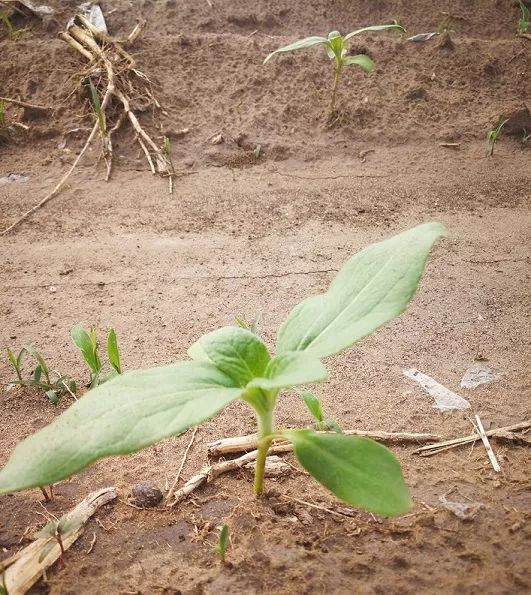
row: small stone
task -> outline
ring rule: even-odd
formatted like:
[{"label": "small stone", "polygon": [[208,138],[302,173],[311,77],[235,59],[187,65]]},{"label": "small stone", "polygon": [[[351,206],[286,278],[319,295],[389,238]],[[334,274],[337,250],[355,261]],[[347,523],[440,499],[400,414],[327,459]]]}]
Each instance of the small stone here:
[{"label": "small stone", "polygon": [[55,293],[57,292],[57,288],[54,286],[50,286],[49,288],[49,292],[51,293]]},{"label": "small stone", "polygon": [[138,506],[144,508],[149,508],[157,506],[162,501],[163,495],[161,491],[155,483],[149,480],[137,483],[132,489],[132,495],[134,503]]},{"label": "small stone", "polygon": [[215,145],[222,144],[224,141],[223,135],[221,133],[219,134],[214,136],[211,140],[211,144]]},{"label": "small stone", "polygon": [[528,134],[531,130],[531,113],[526,105],[516,109],[507,117],[507,120],[502,131],[510,135],[523,135],[525,130]]}]

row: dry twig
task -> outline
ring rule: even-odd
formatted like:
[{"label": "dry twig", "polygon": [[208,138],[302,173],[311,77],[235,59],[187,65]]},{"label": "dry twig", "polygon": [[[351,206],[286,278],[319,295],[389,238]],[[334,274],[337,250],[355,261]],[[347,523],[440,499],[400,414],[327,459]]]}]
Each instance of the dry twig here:
[{"label": "dry twig", "polygon": [[[474,442],[482,437],[478,434],[473,434],[467,436],[437,443],[422,447],[414,451],[414,454],[418,454],[422,456],[431,456],[443,451]],[[510,433],[525,430],[531,428],[531,419],[517,424],[489,430],[485,432],[485,436],[497,438],[498,433],[501,438],[507,439],[512,435]],[[516,434],[514,435],[518,438]]]},{"label": "dry twig", "polygon": [[185,464],[190,449],[195,439],[196,434],[198,430],[198,426],[195,426],[193,430],[191,438],[183,456],[181,463],[175,478],[172,484],[167,493],[166,498],[168,500],[171,498],[178,483],[181,474]]},{"label": "dry twig", "polygon": [[[209,456],[216,456],[247,451],[258,448],[257,437],[255,433],[251,435],[242,436],[220,439],[212,442],[207,445]],[[398,432],[386,432],[355,430],[346,430],[343,434],[348,435],[368,437],[378,441],[387,442],[422,442],[439,440],[441,436],[434,434]],[[269,452],[287,452],[293,450],[291,445],[288,441],[277,440],[272,443],[273,445]],[[276,449],[281,447],[281,451]]]},{"label": "dry twig", "polygon": [[500,472],[501,470],[498,462],[493,450],[487,437],[482,423],[480,417],[476,414],[475,416],[478,432],[481,437],[483,443],[488,455],[490,461],[493,467],[496,472]]}]

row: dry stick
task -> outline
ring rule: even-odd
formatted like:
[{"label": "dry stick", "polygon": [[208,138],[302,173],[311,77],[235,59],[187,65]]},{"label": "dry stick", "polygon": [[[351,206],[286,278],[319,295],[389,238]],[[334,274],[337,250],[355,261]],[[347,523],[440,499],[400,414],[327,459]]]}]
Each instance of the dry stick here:
[{"label": "dry stick", "polygon": [[501,469],[491,446],[487,436],[486,436],[484,428],[480,418],[476,413],[475,417],[480,436],[487,452],[490,461],[493,467],[496,472],[500,472]]},{"label": "dry stick", "polygon": [[[241,452],[257,448],[257,437],[255,433],[251,435],[242,436],[220,439],[212,442],[207,445],[209,456],[219,456],[224,454]],[[358,430],[346,430],[343,434],[348,435],[368,437],[381,441],[429,441],[440,440],[441,436],[434,434],[421,433],[389,432],[385,432]],[[275,445],[280,446],[289,446],[290,448],[279,452],[286,452],[292,449],[290,443],[281,440],[273,442],[273,448],[269,452],[274,452]],[[319,432],[322,433],[334,433],[332,432]]]},{"label": "dry stick", "polygon": [[52,108],[48,106],[44,106],[32,104],[11,98],[5,97],[0,97],[0,101],[11,103],[16,105],[20,107],[38,110],[47,111],[52,110]]},{"label": "dry stick", "polygon": [[[50,539],[46,537],[37,539],[16,555],[16,559],[5,571],[3,576],[7,592],[11,595],[23,595],[61,555],[61,549],[59,543],[55,543],[48,553],[41,557],[50,543]],[[78,528],[66,534],[62,539],[62,545],[65,551],[73,544],[84,531],[84,525],[99,508],[117,497],[117,491],[113,486],[96,491],[90,494],[71,511],[62,517],[80,524]]]},{"label": "dry stick", "polygon": [[[185,485],[175,492],[173,502],[167,506],[171,507],[180,502],[190,494],[196,490],[205,483],[209,482],[224,473],[242,468],[246,464],[257,459],[258,450],[256,450],[245,454],[235,459],[224,461],[204,467],[200,472],[187,481]],[[287,452],[284,446],[281,450],[277,447],[269,449],[269,453],[280,452]],[[266,460],[266,465],[271,462],[269,456]],[[272,464],[276,465],[274,459]]]},{"label": "dry stick", "polygon": [[[415,450],[413,454],[418,454],[422,456],[431,456],[443,451],[477,441],[481,436],[478,434],[473,434],[467,436],[425,446]],[[495,437],[499,433],[503,435],[509,432],[519,431],[529,429],[531,426],[531,419],[517,424],[489,430],[485,432],[485,435],[489,437]]]},{"label": "dry stick", "polygon": [[322,506],[318,505],[296,498],[291,497],[284,494],[282,494],[281,497],[287,500],[291,501],[313,508],[330,514],[339,516],[345,518],[352,518],[352,515],[347,514]]},{"label": "dry stick", "polygon": [[171,498],[178,483],[181,473],[183,469],[190,449],[195,439],[196,434],[198,430],[198,426],[195,426],[193,430],[192,436],[182,458],[181,463],[175,478],[171,486],[168,491],[166,497],[168,501]]}]

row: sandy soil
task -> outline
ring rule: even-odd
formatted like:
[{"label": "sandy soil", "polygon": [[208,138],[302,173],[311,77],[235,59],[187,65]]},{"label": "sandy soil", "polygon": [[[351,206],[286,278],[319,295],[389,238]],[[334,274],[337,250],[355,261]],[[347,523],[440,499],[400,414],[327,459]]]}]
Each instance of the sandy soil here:
[{"label": "sandy soil", "polygon": [[[114,178],[106,184],[96,144],[63,193],[14,232],[0,239],[0,345],[18,347],[33,339],[54,367],[83,381],[88,376],[67,334],[76,322],[116,327],[126,369],[162,364],[185,358],[188,344],[208,330],[262,313],[262,337],[272,346],[279,323],[296,302],[325,288],[340,265],[362,246],[424,221],[439,220],[448,227],[451,236],[437,245],[416,298],[402,317],[328,363],[331,379],[321,390],[326,412],[347,429],[429,432],[452,437],[471,433],[470,412],[439,412],[425,393],[402,374],[403,368],[416,367],[467,398],[488,428],[529,419],[529,381],[529,150],[519,137],[502,136],[493,158],[485,158],[484,135],[499,116],[523,104],[529,96],[529,41],[514,37],[517,10],[492,0],[444,2],[436,11],[428,2],[248,2],[137,2],[110,0],[104,6],[112,35],[126,36],[142,12],[149,23],[133,51],[141,68],[151,76],[167,116],[141,116],[154,135],[171,134],[174,164],[181,173],[170,197],[166,181],[149,175],[127,129],[119,138]],[[135,510],[124,503],[133,484],[142,479],[171,482],[190,438],[189,433],[127,457],[101,462],[56,487],[56,500],[45,507],[56,515],[69,509],[94,488],[115,484],[121,500],[100,511],[68,553],[66,569],[55,567],[30,592],[59,594],[370,593],[525,593],[531,589],[529,451],[525,446],[492,441],[503,471],[495,474],[481,445],[449,451],[429,459],[413,455],[414,445],[395,445],[416,505],[411,516],[383,520],[349,508],[349,516],[328,513],[290,500],[286,496],[345,512],[325,490],[298,471],[269,483],[269,496],[258,502],[251,497],[252,474],[244,471],[223,476],[174,509]],[[31,23],[32,31],[15,43],[0,34],[0,94],[57,106],[52,117],[31,122],[28,134],[0,147],[0,177],[11,172],[27,175],[28,182],[0,185],[0,228],[4,228],[50,190],[84,143],[85,132],[64,139],[64,131],[92,124],[78,87],[82,67],[76,55],[55,35],[77,2],[56,2],[58,19]],[[345,76],[339,98],[341,122],[330,130],[323,117],[330,80],[329,65],[317,51],[280,58],[265,68],[259,64],[268,51],[299,37],[401,18],[411,34],[432,30],[440,19],[439,8],[451,14],[453,48],[441,47],[440,39],[414,45],[391,33],[361,37],[355,50],[368,52],[380,67],[371,77],[353,70]],[[70,403],[65,397],[57,407],[32,390],[5,390],[13,375],[5,358],[0,362],[1,464],[18,441],[50,421]],[[31,541],[31,533],[43,524],[41,492],[33,490],[0,498],[0,558],[7,557]],[[254,431],[253,415],[238,403],[199,429],[183,472],[186,479],[205,464],[207,441]],[[296,394],[285,393],[277,420],[283,426],[307,426],[312,422]],[[459,388],[464,370],[481,359],[497,373],[497,380],[473,390]],[[453,501],[484,504],[472,521],[462,521],[440,504],[444,493]],[[209,548],[222,522],[231,526],[232,544],[224,566]],[[213,146],[209,139],[221,132],[226,142]],[[441,146],[442,142],[460,143],[455,149]],[[95,533],[95,549],[86,554]]]}]

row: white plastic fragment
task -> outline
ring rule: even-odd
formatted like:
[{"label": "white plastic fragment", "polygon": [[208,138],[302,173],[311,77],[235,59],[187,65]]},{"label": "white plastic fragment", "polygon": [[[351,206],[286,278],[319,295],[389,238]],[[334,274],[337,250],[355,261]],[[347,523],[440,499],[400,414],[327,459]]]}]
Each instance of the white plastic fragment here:
[{"label": "white plastic fragment", "polygon": [[439,500],[444,507],[460,519],[468,521],[473,520],[477,514],[485,506],[481,503],[477,502],[463,503],[447,500],[445,495],[440,495]]},{"label": "white plastic fragment", "polygon": [[28,181],[28,177],[21,174],[11,173],[6,176],[4,176],[0,177],[0,186],[3,185],[11,183],[21,183],[26,182]]},{"label": "white plastic fragment", "polygon": [[480,364],[474,364],[467,369],[461,381],[461,387],[469,389],[473,389],[476,388],[482,384],[488,383],[496,379],[496,373],[487,366]]},{"label": "white plastic fragment", "polygon": [[55,12],[53,8],[47,5],[38,5],[33,2],[29,0],[17,0],[16,3],[21,5],[28,9],[31,12],[41,19],[47,16],[51,15]]},{"label": "white plastic fragment", "polygon": [[420,384],[423,389],[431,396],[435,399],[435,407],[441,411],[460,410],[470,408],[470,403],[464,398],[448,389],[429,376],[426,375],[416,369],[412,368],[403,370],[404,375]]},{"label": "white plastic fragment", "polygon": [[[94,27],[103,33],[108,34],[108,31],[103,13],[98,3],[88,2],[84,2],[79,5],[77,9],[78,13],[82,14]],[[67,30],[70,25],[71,20],[67,26]]]},{"label": "white plastic fragment", "polygon": [[407,41],[416,42],[424,42],[429,40],[435,36],[439,35],[439,33],[437,32],[430,32],[428,33],[423,33],[415,35],[411,37],[407,38]]}]

